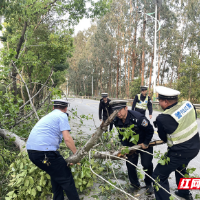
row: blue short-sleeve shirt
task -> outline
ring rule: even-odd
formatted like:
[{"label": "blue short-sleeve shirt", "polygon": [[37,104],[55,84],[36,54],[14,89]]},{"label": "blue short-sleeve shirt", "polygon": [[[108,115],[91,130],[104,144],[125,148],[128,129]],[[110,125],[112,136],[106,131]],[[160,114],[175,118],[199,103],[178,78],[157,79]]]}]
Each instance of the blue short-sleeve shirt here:
[{"label": "blue short-sleeve shirt", "polygon": [[71,130],[70,127],[67,114],[63,112],[58,109],[55,109],[50,113],[45,116],[39,120],[33,128],[28,138],[26,146],[27,150],[49,151],[56,151],[59,147],[60,142],[61,144],[62,138],[62,131],[68,130],[69,131]]}]

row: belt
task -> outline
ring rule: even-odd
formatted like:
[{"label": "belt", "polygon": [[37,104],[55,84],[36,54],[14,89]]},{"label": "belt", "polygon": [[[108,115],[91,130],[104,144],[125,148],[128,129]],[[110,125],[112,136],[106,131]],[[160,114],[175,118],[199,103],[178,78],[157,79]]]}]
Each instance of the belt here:
[{"label": "belt", "polygon": [[53,151],[46,151],[34,150],[26,150],[29,152],[55,152],[59,150]]}]

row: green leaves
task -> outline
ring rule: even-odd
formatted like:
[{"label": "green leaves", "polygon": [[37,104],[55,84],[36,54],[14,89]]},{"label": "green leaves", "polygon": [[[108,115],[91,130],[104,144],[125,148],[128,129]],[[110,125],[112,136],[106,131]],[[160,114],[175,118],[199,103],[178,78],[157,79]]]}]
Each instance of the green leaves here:
[{"label": "green leaves", "polygon": [[[51,187],[50,176],[43,171],[36,167],[29,159],[27,154],[25,155],[19,154],[15,161],[10,165],[9,174],[10,184],[8,185],[12,186],[8,189],[11,191],[7,193],[6,198],[7,199],[17,199],[15,200],[22,199],[35,199],[42,195],[42,191],[44,196],[51,193]],[[15,194],[15,190],[17,190],[17,195]],[[15,170],[12,170],[13,167],[15,167]],[[26,167],[27,169],[24,168]]]},{"label": "green leaves", "polygon": [[134,124],[133,123],[130,127],[124,128],[117,128],[118,132],[122,135],[123,135],[122,141],[123,139],[123,141],[125,140],[129,140],[129,142],[131,142],[135,144],[137,144],[137,143],[139,139],[139,135],[135,133],[132,129],[134,128]]},{"label": "green leaves", "polygon": [[167,156],[167,152],[163,153],[165,154],[160,153],[160,149],[159,151],[154,151],[154,158],[155,158],[159,159],[158,163],[162,165],[168,164],[170,162],[170,158],[168,157]]}]

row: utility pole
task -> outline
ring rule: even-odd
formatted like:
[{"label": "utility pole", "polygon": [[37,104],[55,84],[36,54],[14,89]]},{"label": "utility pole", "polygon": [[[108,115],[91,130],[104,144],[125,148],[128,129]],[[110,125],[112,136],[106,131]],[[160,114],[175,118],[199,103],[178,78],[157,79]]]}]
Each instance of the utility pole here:
[{"label": "utility pole", "polygon": [[[156,42],[157,37],[157,33],[160,29],[161,27],[161,23],[158,21],[157,16],[157,9],[161,7],[162,1],[163,0],[154,0],[155,4],[155,13],[155,17],[154,17],[150,15],[154,14],[154,13],[145,13],[141,11],[138,11],[138,13],[141,13],[147,15],[153,19],[155,20],[155,29],[154,33],[155,31],[154,38],[154,56],[153,69],[154,67],[153,74],[153,92],[155,97],[156,78],[157,76],[156,77],[157,67],[157,41]],[[158,26],[159,26],[157,31],[157,24],[158,22]],[[154,98],[153,100],[155,100]]]},{"label": "utility pole", "polygon": [[157,2],[156,0],[155,7],[155,28],[154,43],[154,66],[153,64],[154,68],[153,74],[154,80],[154,84],[153,89],[155,95],[156,80],[157,63],[157,56],[156,58],[157,54],[156,56],[157,46],[156,38],[157,34],[156,35],[157,31]]}]

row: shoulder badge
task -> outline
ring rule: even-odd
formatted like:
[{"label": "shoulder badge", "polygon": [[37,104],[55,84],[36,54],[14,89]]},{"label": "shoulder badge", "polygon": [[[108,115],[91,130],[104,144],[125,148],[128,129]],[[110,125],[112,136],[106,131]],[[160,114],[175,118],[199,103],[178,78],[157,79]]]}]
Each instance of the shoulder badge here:
[{"label": "shoulder badge", "polygon": [[145,127],[148,126],[148,121],[145,119],[144,118],[141,125]]}]

